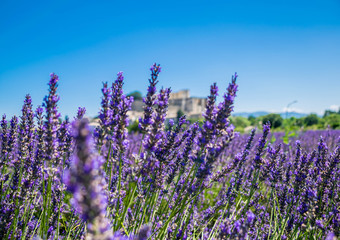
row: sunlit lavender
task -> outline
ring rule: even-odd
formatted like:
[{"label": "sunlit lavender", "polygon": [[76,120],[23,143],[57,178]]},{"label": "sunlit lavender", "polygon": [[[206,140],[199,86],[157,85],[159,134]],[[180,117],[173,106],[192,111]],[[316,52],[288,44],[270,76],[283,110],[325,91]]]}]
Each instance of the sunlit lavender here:
[{"label": "sunlit lavender", "polygon": [[[167,114],[171,88],[160,88],[161,66],[155,63],[150,69],[149,87],[144,101],[144,112],[138,123],[139,133],[128,133],[129,121],[128,114],[134,99],[124,94],[124,75],[120,71],[112,83],[104,82],[101,90],[102,98],[98,100],[98,126],[90,127],[85,108],[80,107],[71,119],[63,116],[58,109],[59,96],[58,85],[64,82],[54,73],[50,75],[49,88],[43,102],[36,102],[28,94],[25,98],[20,116],[9,118],[4,114],[1,119],[0,154],[1,189],[0,202],[0,239],[86,239],[90,240],[111,239],[318,239],[333,239],[340,236],[340,130],[302,131],[286,140],[283,132],[271,132],[271,122],[263,122],[263,126],[246,134],[237,133],[230,119],[238,89],[238,74],[232,75],[230,84],[217,87],[216,83],[212,83],[201,121],[191,122],[183,116],[177,119],[168,119]],[[218,102],[218,94],[222,100]]]}]

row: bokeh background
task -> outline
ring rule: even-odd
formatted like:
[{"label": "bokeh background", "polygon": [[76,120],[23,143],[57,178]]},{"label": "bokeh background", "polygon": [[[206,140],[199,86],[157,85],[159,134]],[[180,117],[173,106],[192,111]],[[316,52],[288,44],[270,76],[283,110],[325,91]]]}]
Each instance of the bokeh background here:
[{"label": "bokeh background", "polygon": [[239,90],[234,112],[268,111],[275,112],[284,112],[288,103],[298,100],[290,109],[298,112],[323,114],[326,109],[337,110],[340,104],[340,1],[336,0],[314,1],[160,1],[19,1],[0,0],[0,111],[10,116],[19,115],[25,94],[31,93],[34,107],[40,104],[47,93],[49,74],[53,71],[60,76],[59,91],[60,97],[60,111],[65,115],[74,116],[78,107],[86,107],[88,117],[97,115],[100,103],[102,81],[113,81],[118,71],[123,71],[126,79],[124,89],[126,93],[137,90],[145,94],[148,83],[149,67],[155,62],[162,64],[159,86],[170,87],[175,91],[189,88],[192,96],[204,97],[208,95],[210,83],[217,82],[220,89],[225,89],[234,71],[239,75]]}]

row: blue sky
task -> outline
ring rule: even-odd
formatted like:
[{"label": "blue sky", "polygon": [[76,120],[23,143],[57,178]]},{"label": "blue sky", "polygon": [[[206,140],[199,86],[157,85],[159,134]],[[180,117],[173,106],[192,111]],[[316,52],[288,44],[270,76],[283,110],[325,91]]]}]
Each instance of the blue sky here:
[{"label": "blue sky", "polygon": [[227,1],[40,1],[20,1],[0,0],[0,112],[10,115],[19,114],[25,94],[30,93],[33,99],[34,106],[41,104],[48,87],[49,73],[54,72],[60,76],[59,91],[61,98],[59,107],[63,115],[74,116],[78,106],[86,107],[90,117],[97,114],[100,104],[102,81],[112,82],[118,71],[123,71],[126,79],[124,89],[126,93],[138,90],[144,94],[147,88],[150,65],[155,62],[160,63],[162,67],[159,86],[170,87],[175,91],[188,88],[193,96],[206,97],[209,93],[210,83],[216,82],[221,90],[225,89],[233,73],[237,72],[239,76],[239,91],[235,106],[235,112],[264,110],[281,112],[289,102],[298,100],[291,108],[299,111],[321,113],[326,110],[340,105],[340,0],[308,1]]}]

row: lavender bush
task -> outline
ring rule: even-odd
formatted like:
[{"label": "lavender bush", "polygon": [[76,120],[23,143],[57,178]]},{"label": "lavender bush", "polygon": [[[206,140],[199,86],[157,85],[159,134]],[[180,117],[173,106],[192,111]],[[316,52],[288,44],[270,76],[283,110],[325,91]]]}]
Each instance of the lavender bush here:
[{"label": "lavender bush", "polygon": [[248,135],[238,135],[229,120],[238,88],[237,75],[233,75],[221,102],[217,103],[218,88],[216,84],[212,84],[207,101],[203,124],[189,123],[183,115],[178,121],[166,120],[170,88],[156,89],[161,69],[160,65],[154,64],[150,69],[151,75],[144,103],[144,114],[139,120],[140,135],[129,135],[127,129],[129,122],[128,115],[133,99],[123,93],[124,76],[120,71],[111,86],[107,83],[103,83],[99,126],[91,131],[85,118],[85,108],[79,108],[75,118],[62,120],[58,108],[59,97],[57,91],[59,80],[57,75],[51,74],[48,94],[41,105],[34,109],[29,94],[25,98],[21,116],[8,119],[3,115],[1,120],[0,153],[1,190],[0,201],[0,239],[183,239],[333,239],[340,236],[340,167],[340,132],[336,130],[302,132],[286,141],[283,133],[270,134],[270,123],[265,123],[262,129],[254,130]]}]

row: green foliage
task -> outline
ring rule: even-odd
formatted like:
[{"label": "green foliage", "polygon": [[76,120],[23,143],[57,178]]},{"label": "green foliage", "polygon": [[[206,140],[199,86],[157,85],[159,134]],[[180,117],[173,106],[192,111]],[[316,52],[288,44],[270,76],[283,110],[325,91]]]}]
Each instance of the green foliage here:
[{"label": "green foliage", "polygon": [[307,126],[310,126],[318,124],[319,120],[319,117],[315,114],[311,114],[307,116],[306,116],[303,121],[305,122],[303,123]]},{"label": "green foliage", "polygon": [[333,129],[340,128],[340,114],[334,113],[329,115],[324,118],[325,122],[325,123],[324,127],[328,127],[328,126],[332,128]]},{"label": "green foliage", "polygon": [[140,130],[138,126],[139,122],[140,121],[136,120],[131,124],[127,127],[127,128],[129,132],[137,133],[141,131]]},{"label": "green foliage", "polygon": [[196,122],[198,123],[201,128],[203,125],[204,119],[202,118],[190,118],[186,120],[189,121],[190,124],[192,124]]},{"label": "green foliage", "polygon": [[336,111],[328,110],[325,111],[323,117],[324,118],[332,114],[340,114],[340,107],[339,109],[336,113]]},{"label": "green foliage", "polygon": [[135,92],[132,92],[126,96],[131,96],[135,99],[133,100],[142,100],[143,98],[141,92],[137,91],[133,91]]},{"label": "green foliage", "polygon": [[276,142],[276,138],[274,134],[273,134],[270,139],[270,143],[273,144]]},{"label": "green foliage", "polygon": [[286,131],[287,128],[295,127],[296,128],[300,128],[304,126],[303,119],[304,118],[299,118],[291,117],[288,119],[284,119],[283,121],[283,125]]},{"label": "green foliage", "polygon": [[289,139],[296,136],[297,134],[298,133],[294,131],[292,132],[288,130],[289,131],[285,131],[285,134],[282,138],[282,139],[285,144],[289,144]]},{"label": "green foliage", "polygon": [[232,117],[230,118],[230,122],[235,126],[235,130],[238,132],[244,133],[244,129],[252,124],[250,122],[249,120],[245,118],[240,116],[235,116],[237,117]]},{"label": "green foliage", "polygon": [[[244,133],[246,128],[250,126],[255,127],[261,128],[262,123],[270,122],[274,131],[285,131],[285,136],[283,137],[283,141],[286,142],[288,141],[289,137],[294,137],[299,130],[306,129],[314,130],[319,129],[325,129],[329,127],[333,129],[340,129],[340,113],[334,112],[335,111],[326,110],[323,118],[321,118],[315,114],[309,114],[308,116],[300,118],[292,117],[287,119],[283,119],[279,114],[269,114],[264,116],[256,117],[251,115],[247,118],[239,116],[234,116],[230,118],[231,123],[234,125],[237,132]],[[191,123],[197,121],[197,119],[191,119]]]},{"label": "green foliage", "polygon": [[250,126],[250,121],[245,118],[240,116],[235,116],[237,117],[232,117],[231,116],[230,121],[237,129],[237,127],[244,128],[248,126]]},{"label": "green foliage", "polygon": [[274,128],[276,128],[281,127],[283,122],[283,118],[278,114],[270,113],[272,114],[270,114],[263,116],[263,123],[265,123],[269,121],[271,123],[271,127]]},{"label": "green foliage", "polygon": [[180,109],[177,111],[177,117],[176,115],[177,121],[181,118],[179,117],[182,117],[184,115],[185,115],[183,111]]},{"label": "green foliage", "polygon": [[295,118],[294,124],[295,126],[302,127],[303,125],[303,119],[301,118],[297,118],[296,120]]},{"label": "green foliage", "polygon": [[256,117],[253,116],[253,115],[249,115],[251,116],[248,116],[248,121],[249,121],[251,125],[255,125],[257,121],[255,120],[257,120]]}]

